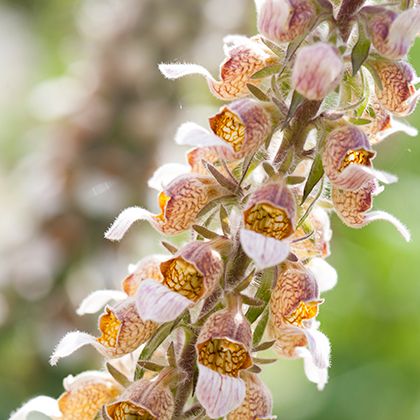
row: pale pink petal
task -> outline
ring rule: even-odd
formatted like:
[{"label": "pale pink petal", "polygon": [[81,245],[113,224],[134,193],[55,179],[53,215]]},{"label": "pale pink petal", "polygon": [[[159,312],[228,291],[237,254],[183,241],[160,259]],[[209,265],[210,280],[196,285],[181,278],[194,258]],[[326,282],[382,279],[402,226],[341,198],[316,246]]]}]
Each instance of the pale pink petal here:
[{"label": "pale pink petal", "polygon": [[175,63],[167,64],[161,63],[163,64],[159,64],[159,69],[164,76],[169,79],[173,80],[187,75],[198,74],[203,76],[209,79],[214,80],[209,71],[200,65],[187,63]]},{"label": "pale pink petal", "polygon": [[337,188],[346,190],[355,191],[362,187],[365,183],[371,180],[375,179],[386,184],[397,182],[398,178],[394,175],[381,171],[362,165],[349,165],[343,170],[339,176],[334,180],[334,184]]},{"label": "pale pink petal", "polygon": [[40,412],[52,418],[58,418],[63,416],[59,409],[57,400],[46,396],[39,396],[30,400],[22,406],[22,407],[12,414],[9,420],[25,420],[30,412]]},{"label": "pale pink petal", "polygon": [[92,345],[102,354],[109,357],[110,348],[106,347],[98,342],[95,337],[89,334],[78,331],[74,332],[70,332],[65,335],[57,346],[52,355],[50,359],[50,364],[54,366],[60,358],[67,357],[80,348],[88,344]]},{"label": "pale pink petal", "polygon": [[321,369],[314,365],[312,356],[308,349],[304,347],[297,347],[295,350],[300,357],[304,359],[304,370],[308,380],[312,382],[317,384],[318,390],[324,390],[325,385],[328,381],[328,369],[326,368]]},{"label": "pale pink petal", "polygon": [[163,165],[156,170],[153,175],[148,181],[148,186],[160,192],[164,189],[164,187],[168,184],[174,179],[180,175],[183,175],[190,172],[190,168],[189,166],[176,163],[169,163]]},{"label": "pale pink petal", "polygon": [[143,321],[151,320],[159,323],[166,322],[176,319],[182,312],[184,310],[190,306],[194,305],[194,302],[185,297],[180,294],[170,290],[169,288],[152,279],[145,279],[140,284],[136,293],[136,304],[139,315]]},{"label": "pale pink petal", "polygon": [[76,312],[78,315],[91,314],[95,313],[102,309],[109,301],[113,300],[117,301],[125,299],[127,296],[126,292],[115,290],[99,290],[92,293],[83,300]]},{"label": "pale pink petal", "polygon": [[241,379],[221,374],[198,363],[199,373],[196,391],[196,395],[199,401],[206,410],[207,416],[213,419],[216,419],[224,416],[239,406],[245,397],[246,389],[245,382]]},{"label": "pale pink petal", "polygon": [[121,212],[110,228],[109,228],[105,234],[105,238],[106,238],[112,241],[118,241],[122,239],[126,232],[131,226],[135,222],[141,220],[153,221],[152,214],[148,211],[139,207],[129,207]]},{"label": "pale pink petal", "polygon": [[324,259],[320,258],[314,258],[305,266],[314,274],[318,284],[318,288],[320,293],[327,291],[333,288],[336,284],[338,278],[336,270],[328,263]]},{"label": "pale pink petal", "polygon": [[362,227],[366,225],[372,221],[379,220],[384,220],[389,222],[393,224],[401,234],[407,242],[410,242],[411,236],[409,231],[404,224],[397,219],[397,218],[390,214],[383,211],[377,210],[379,211],[374,211],[367,213],[363,215],[363,221],[359,226]]},{"label": "pale pink petal", "polygon": [[391,127],[383,130],[378,133],[374,135],[374,138],[379,142],[383,140],[390,135],[396,132],[397,132],[401,131],[410,136],[415,137],[418,135],[418,130],[415,128],[409,125],[399,121],[391,117]]},{"label": "pale pink petal", "polygon": [[231,151],[234,151],[233,147],[220,137],[210,132],[204,128],[197,124],[192,122],[186,122],[179,127],[175,136],[175,140],[177,144],[182,145],[187,145],[201,147],[209,147],[220,146],[225,147]]},{"label": "pale pink petal", "polygon": [[392,23],[388,37],[389,50],[386,55],[386,58],[396,60],[403,57],[408,51],[414,40],[420,31],[420,9],[408,9],[400,14]]},{"label": "pale pink petal", "polygon": [[324,334],[317,330],[312,328],[308,329],[300,329],[305,335],[307,339],[308,343],[309,350],[312,355],[313,361],[316,367],[320,369],[324,369],[328,367],[330,363],[330,343],[328,338]]},{"label": "pale pink petal", "polygon": [[278,264],[285,260],[289,254],[289,245],[277,239],[265,236],[261,234],[248,229],[242,229],[240,233],[241,244],[246,254],[251,258],[252,258],[257,266],[262,269],[270,267]]}]

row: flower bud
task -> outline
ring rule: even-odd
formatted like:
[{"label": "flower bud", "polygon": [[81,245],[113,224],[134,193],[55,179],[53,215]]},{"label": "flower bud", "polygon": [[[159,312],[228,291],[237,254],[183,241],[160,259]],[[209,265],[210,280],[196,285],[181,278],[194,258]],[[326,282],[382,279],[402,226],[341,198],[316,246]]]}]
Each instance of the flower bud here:
[{"label": "flower bud", "polygon": [[378,194],[382,191],[375,181],[370,181],[357,191],[341,191],[333,186],[331,193],[331,197],[335,211],[340,218],[347,226],[355,228],[360,228],[375,220],[386,220],[393,224],[408,242],[410,241],[410,234],[406,227],[397,219],[393,216],[383,211],[376,211],[368,212],[372,206],[372,197]]},{"label": "flower bud", "polygon": [[126,420],[131,419],[154,420],[171,420],[174,409],[174,402],[173,397],[168,385],[176,371],[172,368],[165,368],[160,374],[151,380],[143,379],[135,382],[126,390],[116,402],[109,404],[105,407],[105,411],[108,417],[112,420]]},{"label": "flower bud", "polygon": [[220,67],[220,75],[221,81],[216,81],[204,67],[194,64],[162,64],[158,66],[164,76],[170,79],[176,79],[186,75],[195,74],[200,74],[206,78],[211,92],[218,98],[224,100],[232,100],[246,96],[250,93],[246,85],[249,83],[253,85],[257,86],[261,83],[263,79],[251,79],[252,75],[270,65],[278,63],[279,57],[274,54],[256,37],[249,39],[245,37],[228,37],[228,41],[233,41],[234,46],[224,48],[226,56],[225,60]]},{"label": "flower bud", "polygon": [[162,212],[160,215],[154,215],[144,209],[137,207],[131,207],[124,210],[118,217],[106,233],[105,238],[112,240],[120,240],[129,228],[135,221],[142,220],[148,220],[157,231],[167,236],[179,234],[189,229],[196,221],[197,215],[210,200],[219,194],[219,187],[212,176],[203,176],[192,174],[186,174],[179,176],[165,186],[163,190],[159,195],[159,206]]},{"label": "flower bud", "polygon": [[390,60],[397,60],[403,58],[407,53],[413,42],[420,30],[420,9],[409,9],[399,14],[389,10],[384,13],[374,14],[368,21],[370,36],[372,43],[380,55]]},{"label": "flower bud", "polygon": [[415,89],[412,83],[416,77],[414,70],[410,65],[404,62],[376,61],[372,63],[377,72],[382,84],[382,91],[375,85],[375,92],[378,100],[383,107],[394,115],[403,116],[409,115],[415,108],[419,94]]},{"label": "flower bud", "polygon": [[244,250],[250,258],[254,259],[255,263],[261,268],[272,266],[280,263],[289,255],[289,245],[282,241],[289,237],[294,231],[296,212],[296,206],[294,197],[283,181],[277,183],[270,183],[263,186],[254,192],[249,199],[243,212],[244,222],[244,227],[241,231],[241,243]]},{"label": "flower bud", "polygon": [[371,159],[375,156],[375,152],[371,151],[371,146],[365,133],[357,127],[348,125],[337,129],[329,134],[326,140],[322,157],[322,161],[325,173],[328,177],[332,185],[337,188],[354,191],[360,188],[368,181],[376,178],[385,183],[395,182],[398,179],[394,176],[372,168]]},{"label": "flower bud", "polygon": [[51,364],[55,365],[59,358],[66,357],[81,347],[87,344],[91,344],[103,355],[110,358],[120,357],[124,355],[132,352],[151,337],[157,328],[157,324],[151,321],[143,321],[137,313],[135,301],[134,297],[129,297],[120,302],[112,309],[106,307],[105,313],[99,317],[99,326],[102,336],[97,339],[91,335],[77,331],[68,333],[60,342],[54,352],[51,358]]},{"label": "flower bud", "polygon": [[340,55],[338,51],[333,45],[323,42],[317,42],[316,44],[303,47],[297,51],[295,63],[292,72],[292,76],[291,80],[293,88],[299,93],[311,100],[322,100],[337,87],[341,80],[343,73],[343,63]]},{"label": "flower bud", "polygon": [[12,415],[9,420],[25,420],[27,416],[30,412],[37,411],[57,420],[94,420],[102,406],[110,402],[120,395],[123,389],[110,375],[103,372],[95,371],[86,371],[74,377],[70,375],[64,379],[63,384],[66,392],[61,395],[57,401],[49,397],[41,396],[35,398],[29,401]]},{"label": "flower bud", "polygon": [[256,374],[246,371],[241,371],[241,377],[244,381],[246,385],[246,394],[244,399],[240,406],[228,414],[226,418],[228,420],[241,420],[258,419],[263,420],[276,418],[271,415],[272,409],[272,397],[270,392],[268,389]]},{"label": "flower bud", "polygon": [[145,280],[140,284],[136,297],[138,312],[143,320],[152,320],[158,322],[166,322],[174,319],[181,314],[184,309],[194,306],[197,302],[206,298],[217,286],[223,270],[223,264],[220,256],[211,246],[211,242],[195,241],[185,246],[172,258],[160,264],[160,271],[163,279],[160,283],[152,279]]},{"label": "flower bud", "polygon": [[287,43],[295,40],[305,33],[308,29],[316,14],[315,8],[311,2],[306,0],[255,0],[257,12],[257,24],[259,32],[267,38],[275,42],[282,43]]},{"label": "flower bud", "polygon": [[319,299],[318,285],[315,277],[299,263],[295,264],[290,263],[281,273],[278,278],[276,285],[271,295],[270,304],[271,313],[274,325],[280,329],[284,323],[298,327],[304,328],[307,321],[315,317],[318,311],[318,305],[324,301]]},{"label": "flower bud", "polygon": [[240,296],[233,295],[229,297],[227,308],[217,312],[208,319],[202,329],[198,338],[196,346],[198,358],[199,375],[196,390],[196,395],[199,401],[207,411],[207,415],[212,419],[222,417],[238,407],[245,397],[245,383],[238,376],[240,371],[246,369],[252,365],[250,353],[252,340],[252,332],[250,324],[241,312],[241,300]]}]

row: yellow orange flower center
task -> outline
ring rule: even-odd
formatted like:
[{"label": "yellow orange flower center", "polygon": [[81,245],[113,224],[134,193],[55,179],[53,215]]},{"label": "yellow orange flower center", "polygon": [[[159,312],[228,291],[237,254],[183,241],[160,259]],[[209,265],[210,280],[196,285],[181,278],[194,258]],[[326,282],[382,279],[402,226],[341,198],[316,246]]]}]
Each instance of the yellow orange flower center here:
[{"label": "yellow orange flower center", "polygon": [[178,293],[195,302],[199,299],[203,291],[203,277],[194,266],[194,265],[187,262],[181,258],[174,259],[165,272],[163,284],[173,291]]},{"label": "yellow orange flower center", "polygon": [[227,142],[233,147],[235,152],[237,152],[241,150],[245,135],[246,126],[241,123],[236,115],[225,109],[224,111],[218,114],[210,119],[210,126],[213,132],[218,136],[222,138]]},{"label": "yellow orange flower center", "polygon": [[292,229],[290,220],[284,210],[275,207],[267,203],[261,203],[255,205],[245,212],[245,228],[264,235],[270,237],[280,240],[285,238],[292,233]]},{"label": "yellow orange flower center", "polygon": [[323,301],[318,301],[310,302],[306,304],[301,301],[299,305],[291,314],[286,317],[284,317],[284,321],[289,324],[299,327],[304,328],[303,321],[315,317],[318,311],[318,304]]},{"label": "yellow orange flower center", "polygon": [[368,166],[370,162],[370,158],[371,154],[368,152],[363,150],[355,151],[349,150],[346,155],[342,162],[338,172],[342,172],[347,166],[354,164]]},{"label": "yellow orange flower center", "polygon": [[99,323],[99,328],[103,335],[97,339],[98,342],[107,347],[114,348],[116,347],[118,333],[120,329],[121,323],[116,317],[114,313],[108,308],[106,308],[107,313],[101,316]]},{"label": "yellow orange flower center", "polygon": [[225,339],[210,339],[201,347],[199,355],[199,362],[203,365],[221,374],[236,377],[247,359],[247,353],[244,347],[240,344],[229,341]]},{"label": "yellow orange flower center", "polygon": [[141,407],[138,407],[128,402],[121,402],[115,409],[112,418],[114,420],[153,420],[156,418],[146,410]]},{"label": "yellow orange flower center", "polygon": [[166,195],[163,190],[159,195],[158,199],[159,207],[161,210],[161,214],[157,216],[155,216],[155,218],[163,222],[165,221],[164,217],[164,213],[165,207],[167,203],[170,199],[171,197],[166,196]]}]

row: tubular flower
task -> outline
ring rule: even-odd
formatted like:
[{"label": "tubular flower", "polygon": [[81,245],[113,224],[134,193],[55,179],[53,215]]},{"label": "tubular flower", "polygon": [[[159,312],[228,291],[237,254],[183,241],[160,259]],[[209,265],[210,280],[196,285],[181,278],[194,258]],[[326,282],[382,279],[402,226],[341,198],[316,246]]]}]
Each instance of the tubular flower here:
[{"label": "tubular flower", "polygon": [[282,43],[293,42],[307,31],[315,16],[316,11],[312,3],[306,0],[255,0],[257,15],[257,24],[259,32],[267,38],[275,42]]},{"label": "tubular flower", "polygon": [[29,413],[35,411],[41,412],[55,420],[94,420],[102,406],[110,402],[120,395],[123,389],[111,376],[103,372],[95,371],[86,371],[74,377],[70,375],[64,379],[63,384],[66,392],[61,395],[58,400],[44,396],[37,397],[29,401],[12,415],[9,420],[25,420]]},{"label": "tubular flower", "polygon": [[347,226],[355,228],[360,228],[375,220],[386,220],[393,224],[408,242],[410,241],[410,234],[406,227],[397,219],[393,216],[383,211],[374,211],[368,212],[372,207],[372,197],[379,194],[384,189],[378,188],[376,181],[370,181],[357,191],[341,191],[333,186],[331,193],[331,197],[335,211],[339,217]]},{"label": "tubular flower", "polygon": [[198,338],[196,346],[198,361],[199,375],[196,390],[196,395],[199,401],[206,410],[208,416],[213,419],[224,416],[239,406],[245,397],[246,389],[244,381],[239,378],[239,372],[251,366],[252,362],[250,354],[252,339],[252,331],[249,323],[241,312],[241,297],[234,295],[229,297],[227,308],[217,312],[208,319],[202,329]]},{"label": "tubular flower", "polygon": [[263,383],[256,374],[246,371],[241,371],[241,377],[244,381],[246,385],[246,394],[244,399],[239,407],[229,413],[226,417],[227,420],[240,420],[259,419],[263,420],[276,418],[271,415],[272,409],[272,399],[271,394],[267,387]]},{"label": "tubular flower", "polygon": [[372,168],[371,159],[376,155],[372,150],[366,134],[357,127],[348,125],[337,129],[331,132],[327,137],[322,157],[322,161],[325,173],[328,177],[332,185],[341,189],[354,191],[360,188],[368,181],[376,178],[382,182],[387,183],[396,182],[397,178],[394,176]]},{"label": "tubular flower", "polygon": [[378,100],[383,107],[394,115],[403,116],[409,115],[415,108],[420,92],[416,91],[414,86],[416,75],[413,68],[408,64],[404,62],[374,61],[372,64],[377,72],[382,84],[382,91],[375,85],[375,92]]},{"label": "tubular flower", "polygon": [[219,188],[212,176],[203,176],[192,174],[185,174],[177,177],[167,185],[159,195],[159,206],[161,210],[161,215],[154,215],[144,209],[137,207],[131,207],[123,210],[113,224],[105,234],[106,238],[112,240],[120,240],[129,228],[135,221],[142,220],[148,220],[157,231],[167,236],[179,234],[189,229],[195,223],[197,215],[206,204],[219,193]]},{"label": "tubular flower", "polygon": [[369,24],[370,38],[374,46],[380,55],[390,60],[398,60],[402,58],[406,55],[414,40],[420,31],[420,9],[409,9],[399,14],[389,11],[373,15],[369,20]]},{"label": "tubular flower", "polygon": [[303,47],[297,52],[296,59],[292,72],[292,85],[297,92],[311,100],[322,100],[338,86],[343,74],[343,62],[338,50],[333,45],[323,42],[317,42],[316,44]]},{"label": "tubular flower", "polygon": [[211,133],[197,124],[191,122],[185,123],[179,128],[175,139],[178,144],[186,144],[196,146],[208,147],[212,153],[226,160],[235,160],[240,159],[256,151],[266,139],[270,133],[272,125],[270,116],[266,109],[257,101],[250,99],[242,99],[222,108],[220,112],[209,119],[210,127],[214,134]]},{"label": "tubular flower", "polygon": [[214,290],[218,283],[223,270],[223,263],[219,254],[213,249],[211,242],[194,241],[186,245],[172,258],[160,264],[160,270],[162,277],[162,281],[158,282],[152,279],[143,280],[138,289],[136,296],[137,309],[142,319],[158,322],[166,322],[174,319],[181,314],[183,310],[196,304],[207,297]]},{"label": "tubular flower", "polygon": [[[295,233],[290,239],[290,248],[298,257],[302,262],[315,256],[325,258],[330,255],[329,243],[332,236],[332,231],[330,227],[330,219],[328,214],[325,210],[318,206],[315,206],[303,224],[297,229]],[[309,231],[314,233],[308,238],[303,240],[308,234]]]},{"label": "tubular flower", "polygon": [[170,64],[160,64],[159,68],[163,75],[170,79],[177,79],[183,76],[193,74],[200,74],[206,78],[211,92],[218,98],[224,100],[232,100],[246,96],[250,93],[246,85],[251,84],[257,86],[261,83],[263,79],[251,79],[252,75],[266,67],[278,63],[279,57],[275,55],[256,37],[249,39],[245,37],[234,36],[225,38],[225,42],[234,44],[229,47],[225,44],[224,49],[226,57],[225,61],[220,65],[220,75],[221,81],[216,81],[208,71],[208,70],[201,66],[196,64],[180,64],[176,63]]},{"label": "tubular flower", "polygon": [[91,344],[103,355],[110,358],[120,357],[133,351],[150,338],[157,328],[157,324],[151,321],[144,321],[138,316],[134,297],[129,297],[120,302],[112,309],[106,307],[105,313],[99,317],[99,328],[102,334],[98,339],[89,334],[77,331],[68,333],[60,342],[51,357],[50,364],[55,365],[60,358],[68,356],[81,347],[87,344]]},{"label": "tubular flower", "polygon": [[295,232],[294,231],[296,212],[296,206],[294,196],[282,181],[279,183],[270,183],[263,186],[254,192],[249,199],[246,207],[243,213],[244,226],[240,233],[241,244],[246,254],[253,259],[260,268],[264,268],[276,265],[283,261],[289,255],[289,245],[283,241]]},{"label": "tubular flower", "polygon": [[144,420],[167,420],[171,419],[174,409],[174,402],[172,394],[168,386],[172,380],[176,371],[172,368],[166,368],[161,371],[159,375],[150,380],[145,379],[137,381],[130,386],[126,390],[117,401],[106,406],[104,412],[109,419],[114,420],[129,420],[133,419]]}]

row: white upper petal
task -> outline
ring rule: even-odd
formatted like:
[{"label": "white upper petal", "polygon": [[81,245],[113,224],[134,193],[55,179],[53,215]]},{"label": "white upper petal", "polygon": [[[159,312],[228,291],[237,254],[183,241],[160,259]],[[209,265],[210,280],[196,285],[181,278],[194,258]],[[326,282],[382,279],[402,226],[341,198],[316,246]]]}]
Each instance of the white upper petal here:
[{"label": "white upper petal", "polygon": [[327,291],[331,289],[336,285],[338,277],[337,273],[334,267],[333,267],[322,258],[313,258],[307,266],[308,269],[314,274],[318,284],[319,292],[321,293]]},{"label": "white upper petal", "polygon": [[62,413],[60,411],[58,406],[58,402],[54,399],[46,396],[39,396],[30,400],[22,406],[22,407],[12,414],[9,420],[25,420],[30,412],[40,412],[52,418],[58,418],[62,417]]},{"label": "white upper petal", "polygon": [[257,266],[262,269],[270,267],[278,264],[285,260],[289,254],[289,245],[277,239],[265,236],[261,234],[248,229],[241,229],[240,236],[242,246],[246,254],[251,258],[252,258]]},{"label": "white upper petal", "polygon": [[297,347],[295,350],[299,357],[304,358],[304,370],[307,377],[309,381],[316,383],[319,390],[322,390],[328,381],[328,369],[324,368],[320,369],[314,364],[312,356],[310,352],[307,348],[303,347]]},{"label": "white upper petal", "polygon": [[210,418],[215,419],[225,416],[240,405],[245,397],[246,391],[246,385],[242,379],[221,374],[198,363],[199,373],[196,391],[196,395],[199,401],[206,410],[206,413]]},{"label": "white upper petal", "polygon": [[179,164],[175,163],[169,163],[163,165],[156,170],[152,176],[148,181],[148,186],[160,192],[164,189],[164,187],[168,184],[174,179],[180,175],[183,175],[190,172],[190,168],[186,165]]},{"label": "white upper petal", "polygon": [[177,63],[165,64],[163,63],[159,65],[159,69],[164,76],[169,79],[177,79],[184,76],[188,75],[197,74],[201,75],[207,78],[213,79],[209,71],[200,65],[187,63]]},{"label": "white upper petal", "polygon": [[405,225],[392,215],[386,212],[378,210],[379,211],[374,211],[367,213],[363,216],[363,221],[360,225],[360,227],[364,226],[372,221],[379,220],[385,220],[393,224],[401,234],[407,242],[411,242],[411,236],[409,231]]},{"label": "white upper petal", "polygon": [[99,290],[92,293],[83,300],[76,312],[79,315],[83,315],[87,313],[92,314],[97,312],[103,308],[109,301],[114,300],[118,301],[124,299],[128,296],[125,292],[116,290]]},{"label": "white upper petal", "polygon": [[315,329],[312,328],[308,329],[300,329],[305,335],[307,339],[308,343],[309,350],[312,355],[313,361],[316,367],[320,369],[324,369],[328,367],[330,363],[330,343],[328,338],[322,333]]},{"label": "white upper petal", "polygon": [[136,293],[136,301],[137,309],[142,320],[144,321],[151,320],[160,323],[174,320],[181,314],[183,310],[190,306],[194,305],[194,302],[188,299],[180,294],[170,290],[169,288],[152,279],[145,279],[140,284]]}]

